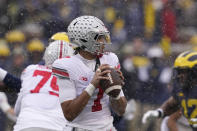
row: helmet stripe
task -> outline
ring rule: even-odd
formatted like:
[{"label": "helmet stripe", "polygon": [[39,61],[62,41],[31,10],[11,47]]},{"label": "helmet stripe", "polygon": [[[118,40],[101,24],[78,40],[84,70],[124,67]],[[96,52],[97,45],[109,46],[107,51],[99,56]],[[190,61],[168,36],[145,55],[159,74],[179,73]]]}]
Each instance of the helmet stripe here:
[{"label": "helmet stripe", "polygon": [[62,54],[63,46],[63,41],[61,41],[60,46],[60,53],[59,58],[62,58]]}]

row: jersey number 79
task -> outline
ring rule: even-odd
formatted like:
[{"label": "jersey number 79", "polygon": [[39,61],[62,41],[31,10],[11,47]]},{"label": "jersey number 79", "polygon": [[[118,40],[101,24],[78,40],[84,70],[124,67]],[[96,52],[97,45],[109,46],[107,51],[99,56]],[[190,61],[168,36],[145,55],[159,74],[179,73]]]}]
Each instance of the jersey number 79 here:
[{"label": "jersey number 79", "polygon": [[[32,93],[39,93],[40,90],[49,79],[51,77],[52,73],[47,71],[35,70],[33,76],[34,77],[38,76],[39,75],[43,77],[40,81],[35,88],[35,89],[29,91]],[[57,78],[54,76],[53,76],[51,81],[50,86],[52,90],[53,91],[49,91],[49,93],[50,95],[54,95],[59,97],[59,94],[55,92],[58,92],[59,90],[59,88],[57,84]]]}]

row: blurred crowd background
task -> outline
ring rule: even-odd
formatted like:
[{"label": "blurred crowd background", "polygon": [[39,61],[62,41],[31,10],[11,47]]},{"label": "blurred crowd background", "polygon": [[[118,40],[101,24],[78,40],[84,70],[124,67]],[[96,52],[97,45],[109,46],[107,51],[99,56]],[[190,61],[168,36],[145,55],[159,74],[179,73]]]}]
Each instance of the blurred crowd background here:
[{"label": "blurred crowd background", "polygon": [[[0,67],[4,68],[14,75],[19,77],[24,68],[30,64],[35,64],[41,61],[44,50],[48,44],[48,40],[55,32],[66,32],[68,24],[75,18],[81,15],[91,15],[96,16],[104,22],[111,33],[112,51],[117,53],[120,60],[125,78],[125,92],[128,100],[135,99],[135,106],[131,108],[132,115],[126,115],[127,125],[121,128],[123,129],[134,130],[141,127],[141,123],[140,123],[143,112],[149,109],[158,107],[162,102],[168,98],[172,89],[170,82],[172,75],[173,62],[178,53],[189,49],[197,50],[197,0],[0,0]],[[0,131],[11,130],[13,123],[8,120],[2,112],[0,114]],[[17,97],[16,93],[7,93],[9,102],[13,107]],[[143,127],[151,130],[155,126]],[[154,122],[152,125],[158,126]]]}]

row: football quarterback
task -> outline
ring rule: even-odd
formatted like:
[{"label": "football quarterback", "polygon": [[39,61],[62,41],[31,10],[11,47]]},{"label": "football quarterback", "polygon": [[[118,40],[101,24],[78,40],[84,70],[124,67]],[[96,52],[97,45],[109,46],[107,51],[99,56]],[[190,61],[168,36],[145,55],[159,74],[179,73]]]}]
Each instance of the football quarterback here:
[{"label": "football quarterback", "polygon": [[[121,90],[117,97],[112,97],[108,95],[102,89],[99,84],[100,80],[109,80],[109,77],[104,75],[110,72],[109,68],[118,68],[120,67],[118,58],[115,54],[110,52],[108,53],[104,52],[106,44],[111,44],[109,32],[102,21],[96,17],[92,16],[80,16],[71,22],[68,27],[68,35],[69,39],[74,46],[76,51],[74,56],[69,57],[56,60],[53,64],[52,68],[53,74],[57,76],[57,83],[60,89],[59,94],[60,101],[63,112],[66,119],[71,122],[65,124],[66,126],[71,127],[75,130],[79,130],[84,131],[86,130],[99,131],[109,130],[114,131],[116,130],[113,125],[113,118],[111,114],[109,103],[110,103],[112,109],[119,115],[123,115],[127,104],[123,91]],[[122,76],[121,72],[118,73]]]}]

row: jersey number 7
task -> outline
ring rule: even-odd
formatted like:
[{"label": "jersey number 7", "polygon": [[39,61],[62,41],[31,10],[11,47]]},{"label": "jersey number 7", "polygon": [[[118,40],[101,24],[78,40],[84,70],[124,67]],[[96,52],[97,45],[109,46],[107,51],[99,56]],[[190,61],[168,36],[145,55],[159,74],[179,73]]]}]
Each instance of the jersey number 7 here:
[{"label": "jersey number 7", "polygon": [[102,110],[102,103],[101,105],[100,101],[103,97],[104,92],[98,85],[97,89],[98,87],[99,91],[97,95],[97,97],[94,101],[94,105],[92,107],[92,112],[94,112]]},{"label": "jersey number 7", "polygon": [[[35,70],[33,76],[34,77],[38,76],[39,75],[43,77],[40,81],[35,88],[35,89],[29,91],[32,93],[39,93],[40,90],[49,79],[51,77],[52,73],[47,71]],[[57,93],[55,93],[59,91],[59,88],[57,84],[56,85],[57,81],[57,78],[53,76],[51,81],[50,86],[52,90],[53,91],[49,91],[50,96],[51,95],[54,95],[59,97],[59,94]],[[54,92],[55,90],[56,92]]]}]

